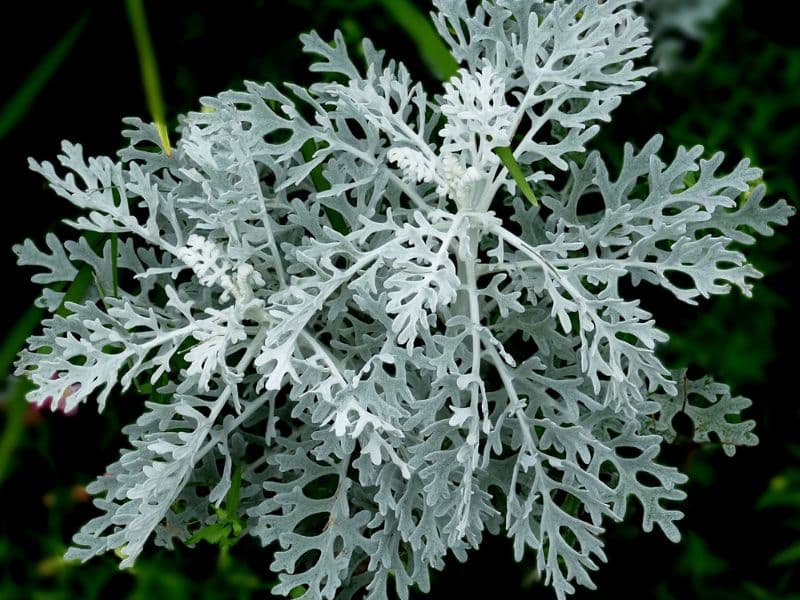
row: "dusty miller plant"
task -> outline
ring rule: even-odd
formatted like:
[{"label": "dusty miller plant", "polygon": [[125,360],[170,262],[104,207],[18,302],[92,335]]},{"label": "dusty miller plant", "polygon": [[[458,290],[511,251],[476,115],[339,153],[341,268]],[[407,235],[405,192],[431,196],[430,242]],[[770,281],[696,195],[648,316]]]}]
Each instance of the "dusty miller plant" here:
[{"label": "dusty miller plant", "polygon": [[[364,41],[362,67],[349,54],[340,35],[329,45],[314,33],[301,39],[326,81],[307,88],[252,84],[202,101],[207,109],[184,118],[174,154],[161,152],[155,128],[131,118],[120,158],[85,158],[80,146],[65,143],[59,164],[30,162],[56,192],[81,210],[68,224],[82,235],[74,242],[47,235],[45,250],[28,241],[16,248],[20,263],[42,269],[32,279],[46,287],[37,303],[52,312],[20,357],[16,371],[36,383],[30,402],[62,397],[67,411],[91,399],[103,406],[133,386],[150,396],[138,421],[124,428],[130,445],[89,488],[101,513],[77,533],[67,557],[84,560],[113,549],[129,568],[150,539],[162,546],[252,535],[275,550],[270,569],[279,575],[275,593],[324,598],[407,596],[410,585],[428,591],[430,569],[442,569],[449,553],[463,561],[486,533],[510,536],[517,560],[533,550],[536,566],[560,598],[586,585],[603,556],[604,524],[621,520],[634,499],[645,531],[658,527],[675,541],[684,474],[656,461],[661,446],[675,437],[671,419],[682,410],[694,420],[697,440],[716,440],[728,453],[756,442],[752,422],[737,418],[749,402],[710,380],[693,381],[663,366],[655,351],[667,338],[637,301],[620,293],[642,284],[660,287],[687,304],[737,287],[747,295],[759,274],[738,250],[786,221],[792,211],[784,201],[765,205],[759,170],[744,161],[725,171],[721,154],[705,160],[699,146],[662,159],[658,135],[638,151],[626,146],[621,172],[610,173],[598,153],[586,154],[585,145],[626,95],[638,89],[652,69],[635,64],[650,48],[644,20],[633,12],[633,0],[498,0],[473,6],[460,0],[436,0],[433,19],[462,67],[437,96],[429,96],[406,69]],[[63,287],[88,272],[93,284],[81,302],[65,301]]]}]

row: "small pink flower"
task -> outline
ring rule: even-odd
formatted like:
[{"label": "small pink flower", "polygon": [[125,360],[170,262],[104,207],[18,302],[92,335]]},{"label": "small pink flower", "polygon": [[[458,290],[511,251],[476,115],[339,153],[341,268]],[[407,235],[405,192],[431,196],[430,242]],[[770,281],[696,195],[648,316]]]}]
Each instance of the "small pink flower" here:
[{"label": "small pink flower", "polygon": [[39,407],[42,409],[49,409],[55,412],[61,412],[66,416],[74,416],[77,412],[77,406],[69,410],[66,410],[66,406],[67,398],[80,388],[80,384],[74,384],[64,392],[57,402],[53,405],[53,397],[46,397]]}]

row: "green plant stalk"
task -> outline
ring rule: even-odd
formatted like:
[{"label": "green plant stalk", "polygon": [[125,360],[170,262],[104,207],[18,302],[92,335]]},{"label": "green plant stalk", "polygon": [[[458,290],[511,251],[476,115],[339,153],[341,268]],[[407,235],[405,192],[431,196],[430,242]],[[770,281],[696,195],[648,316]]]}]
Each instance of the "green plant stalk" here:
[{"label": "green plant stalk", "polygon": [[166,122],[166,112],[159,75],[157,61],[148,26],[143,0],[126,0],[126,5],[128,17],[137,50],[144,90],[148,109],[155,123],[165,154],[170,157],[172,153]]},{"label": "green plant stalk", "polygon": [[426,15],[421,11],[409,0],[381,0],[383,6],[393,19],[412,39],[417,46],[421,57],[433,74],[441,80],[446,80],[455,75],[458,69],[458,64]]},{"label": "green plant stalk", "polygon": [[30,73],[28,77],[6,103],[0,109],[0,140],[6,135],[22,120],[33,105],[36,98],[67,56],[83,30],[88,19],[88,11],[80,17],[60,39],[52,49]]},{"label": "green plant stalk", "polygon": [[111,251],[112,271],[113,295],[115,298],[119,298],[119,285],[118,262],[118,235],[114,232],[111,236]]}]

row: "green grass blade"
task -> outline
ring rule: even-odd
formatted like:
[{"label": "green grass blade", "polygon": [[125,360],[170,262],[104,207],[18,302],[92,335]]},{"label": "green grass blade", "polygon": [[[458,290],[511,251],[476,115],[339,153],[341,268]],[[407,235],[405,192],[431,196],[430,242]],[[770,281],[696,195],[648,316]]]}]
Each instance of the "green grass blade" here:
[{"label": "green grass blade", "polygon": [[72,48],[83,30],[88,19],[88,13],[84,13],[63,36],[52,49],[31,72],[27,78],[8,101],[0,109],[0,140],[16,125],[22,120],[33,105],[36,98],[57,70]]},{"label": "green grass blade", "polygon": [[455,75],[458,69],[458,64],[441,38],[429,18],[409,0],[381,0],[384,7],[394,20],[414,41],[424,62],[437,78],[446,80]]},{"label": "green grass blade", "polygon": [[28,337],[41,320],[44,310],[35,306],[31,306],[25,312],[17,321],[6,336],[0,349],[0,381],[10,373],[12,364],[16,358],[17,354],[24,345]]},{"label": "green grass blade", "polygon": [[521,167],[515,158],[510,147],[495,148],[495,152],[511,175],[523,194],[534,206],[538,206],[538,201],[532,189],[526,179]]},{"label": "green grass blade", "polygon": [[143,0],[126,0],[126,5],[129,21],[137,50],[144,90],[148,109],[154,121],[166,155],[170,156],[172,152],[166,121],[166,112],[159,75],[157,61],[148,26]]},{"label": "green grass blade", "polygon": [[8,392],[5,417],[5,422],[0,439],[0,486],[6,478],[10,469],[13,454],[22,437],[25,425],[25,419],[28,409],[28,403],[25,398],[26,393],[33,387],[26,379],[18,379],[13,384]]}]

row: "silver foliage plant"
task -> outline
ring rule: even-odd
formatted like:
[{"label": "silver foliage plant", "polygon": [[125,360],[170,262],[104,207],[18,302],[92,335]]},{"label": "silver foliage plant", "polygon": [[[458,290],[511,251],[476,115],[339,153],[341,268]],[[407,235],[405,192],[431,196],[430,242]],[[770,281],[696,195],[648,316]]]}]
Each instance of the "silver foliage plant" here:
[{"label": "silver foliage plant", "polygon": [[[36,383],[30,402],[63,397],[67,411],[91,399],[102,406],[133,386],[154,391],[137,421],[125,428],[130,447],[89,487],[100,513],[75,536],[68,558],[85,560],[114,549],[129,568],[151,538],[157,545],[193,544],[233,506],[238,535],[251,535],[275,550],[271,568],[279,577],[274,593],[312,598],[407,598],[409,586],[428,591],[430,569],[442,569],[449,554],[463,561],[486,533],[510,536],[517,560],[533,550],[536,566],[559,598],[591,584],[590,573],[604,560],[602,527],[623,518],[634,499],[645,531],[658,527],[675,542],[684,474],[656,461],[661,445],[674,439],[673,416],[685,411],[696,425],[696,440],[720,442],[727,453],[756,442],[752,422],[737,417],[750,403],[710,380],[693,381],[664,367],[655,351],[667,338],[637,301],[622,297],[620,286],[659,286],[686,304],[737,288],[747,295],[759,275],[739,249],[786,222],[793,210],[783,201],[766,204],[760,171],[743,161],[728,171],[697,147],[661,159],[658,135],[638,151],[626,146],[622,171],[611,174],[598,153],[586,154],[585,145],[626,95],[640,88],[652,69],[634,64],[650,49],[645,25],[631,0],[486,0],[476,6],[459,0],[435,0],[433,19],[462,67],[438,96],[429,96],[406,69],[364,41],[362,68],[348,53],[341,34],[329,45],[314,33],[301,38],[326,82],[304,88],[253,84],[203,100],[206,110],[186,116],[174,154],[161,152],[155,127],[131,118],[120,158],[85,158],[80,146],[65,143],[59,164],[30,162],[58,194],[82,211],[69,224],[83,236],[64,243],[51,233],[43,250],[29,241],[15,248],[21,264],[42,269],[32,279],[46,287],[37,302],[52,313],[21,355],[16,372]],[[63,287],[87,271],[94,282],[84,300],[65,303]],[[517,163],[540,202],[524,199],[512,170]]]}]

